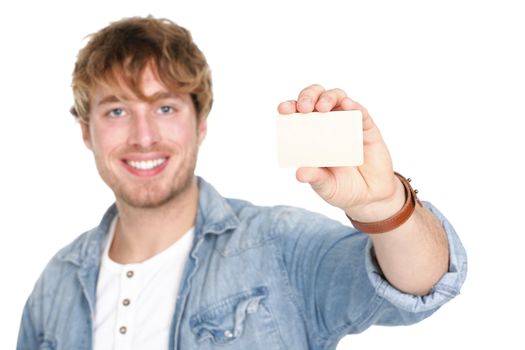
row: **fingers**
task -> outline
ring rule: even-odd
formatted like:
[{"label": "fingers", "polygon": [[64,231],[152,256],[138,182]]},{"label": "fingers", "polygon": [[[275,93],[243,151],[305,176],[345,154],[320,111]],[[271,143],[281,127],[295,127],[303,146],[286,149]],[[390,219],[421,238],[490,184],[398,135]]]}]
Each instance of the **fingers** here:
[{"label": "fingers", "polygon": [[345,92],[341,89],[337,88],[335,89],[327,90],[320,95],[318,100],[315,105],[315,109],[320,112],[327,112],[333,110],[341,110],[342,104],[347,96]]},{"label": "fingers", "polygon": [[286,101],[279,104],[278,108],[278,112],[281,114],[288,114],[295,113],[297,112],[296,103],[297,105],[296,101],[292,100],[288,100],[290,101]]},{"label": "fingers", "polygon": [[278,108],[279,114],[303,113],[307,113],[315,111],[322,112],[357,109],[352,100],[348,98],[344,90],[338,88],[326,90],[321,85],[313,84],[302,90],[299,95],[297,101],[293,100],[286,101],[279,104]]},{"label": "fingers", "polygon": [[320,97],[325,91],[323,87],[317,84],[313,84],[306,88],[301,91],[298,97],[297,104],[297,111],[301,113],[306,113],[314,111],[315,107],[318,102]]},{"label": "fingers", "polygon": [[359,103],[348,98],[346,98],[343,102],[342,104],[343,110],[360,110],[362,114],[363,118],[362,117],[363,125],[363,131],[372,130],[375,126],[375,125],[367,109],[364,107]]},{"label": "fingers", "polygon": [[326,90],[321,86],[317,84],[313,84],[302,90],[299,95],[297,101],[293,100],[286,101],[279,104],[278,109],[279,114],[304,113],[312,112],[322,93]]}]

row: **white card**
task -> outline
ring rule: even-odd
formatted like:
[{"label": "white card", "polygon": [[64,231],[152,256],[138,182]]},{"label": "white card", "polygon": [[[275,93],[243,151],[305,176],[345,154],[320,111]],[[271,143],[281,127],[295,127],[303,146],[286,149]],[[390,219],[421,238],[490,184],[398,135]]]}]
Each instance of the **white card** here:
[{"label": "white card", "polygon": [[360,110],[351,111],[338,111],[323,113],[318,112],[306,113],[297,113],[277,116],[277,141],[278,161],[279,167],[306,167],[357,166],[363,164],[363,146],[362,115]]}]

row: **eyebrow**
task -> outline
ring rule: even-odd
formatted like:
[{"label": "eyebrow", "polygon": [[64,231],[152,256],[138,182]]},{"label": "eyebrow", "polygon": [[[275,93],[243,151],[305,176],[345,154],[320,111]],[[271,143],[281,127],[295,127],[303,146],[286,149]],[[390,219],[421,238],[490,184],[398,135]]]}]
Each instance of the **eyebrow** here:
[{"label": "eyebrow", "polygon": [[[170,92],[160,91],[162,92],[157,92],[156,94],[147,97],[147,100],[152,102],[164,99],[176,99],[180,101],[181,97],[179,94],[174,94]],[[119,98],[118,96],[114,95],[110,95],[103,97],[99,102],[98,100],[97,106],[99,106],[105,104],[120,102],[127,100],[132,100],[132,99],[125,96],[122,97],[124,98]]]},{"label": "eyebrow", "polygon": [[107,96],[106,96],[99,101],[98,101],[97,105],[101,105],[110,103],[119,102],[122,100],[120,99],[114,95],[109,95]]}]

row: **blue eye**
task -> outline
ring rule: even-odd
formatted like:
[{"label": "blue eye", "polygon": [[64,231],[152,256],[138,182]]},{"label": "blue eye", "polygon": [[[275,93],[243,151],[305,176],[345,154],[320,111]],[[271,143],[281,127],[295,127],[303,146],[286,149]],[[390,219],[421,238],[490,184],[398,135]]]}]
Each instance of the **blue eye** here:
[{"label": "blue eye", "polygon": [[113,108],[115,109],[111,109],[110,113],[109,111],[109,116],[115,118],[123,116],[125,113],[123,109],[121,108]]},{"label": "blue eye", "polygon": [[173,108],[170,106],[163,106],[161,107],[160,108],[160,112],[164,114],[166,114],[172,112],[173,112]]}]

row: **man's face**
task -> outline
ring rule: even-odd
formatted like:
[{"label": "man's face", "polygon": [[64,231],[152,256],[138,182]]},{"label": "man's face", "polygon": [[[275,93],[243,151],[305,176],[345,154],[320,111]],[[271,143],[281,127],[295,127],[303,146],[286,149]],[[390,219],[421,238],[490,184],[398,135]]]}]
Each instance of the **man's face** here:
[{"label": "man's face", "polygon": [[176,94],[169,92],[162,82],[158,80],[151,67],[147,67],[142,74],[142,90],[146,96],[154,96],[153,101],[143,101],[134,96],[129,89],[101,87],[96,88],[92,95],[90,107],[90,125],[82,125],[82,131],[85,144],[94,154],[97,167],[102,178],[113,191],[118,201],[122,201],[134,207],[143,208],[152,208],[160,206],[175,198],[189,188],[194,177],[198,148],[206,133],[206,121],[205,117],[197,126],[196,112],[190,94]]}]

